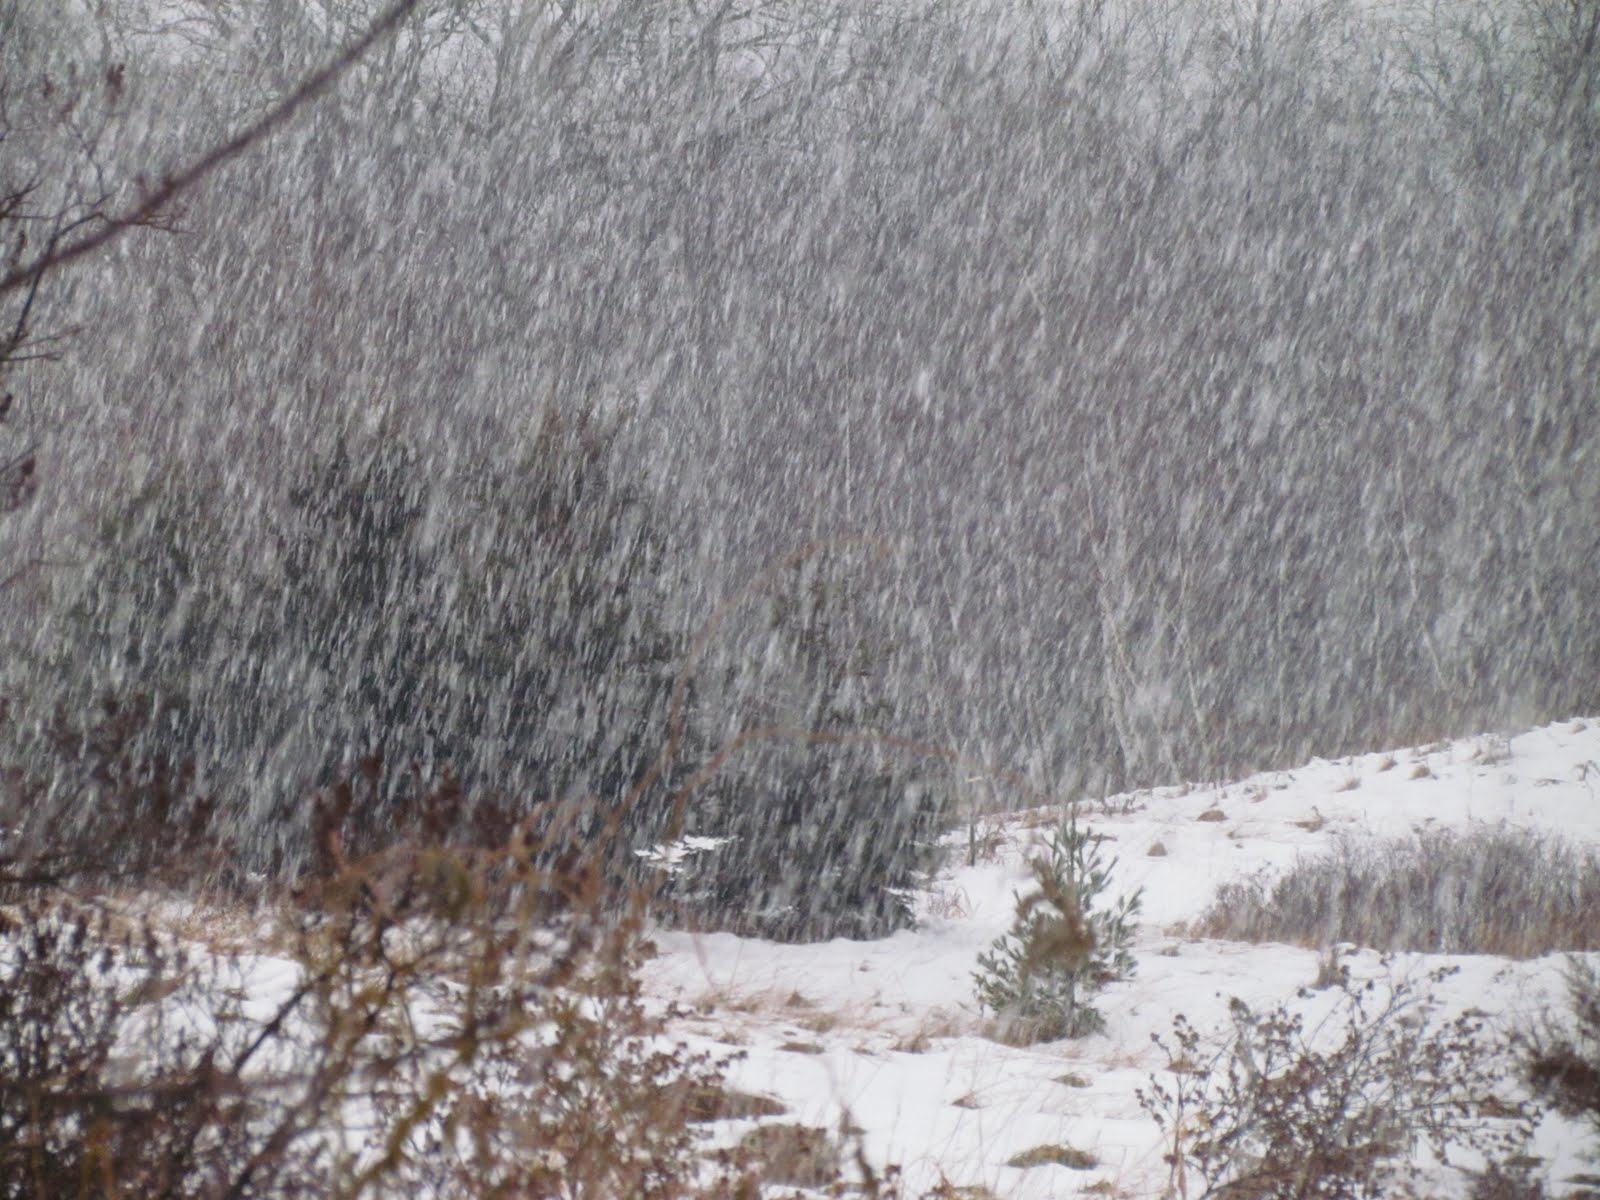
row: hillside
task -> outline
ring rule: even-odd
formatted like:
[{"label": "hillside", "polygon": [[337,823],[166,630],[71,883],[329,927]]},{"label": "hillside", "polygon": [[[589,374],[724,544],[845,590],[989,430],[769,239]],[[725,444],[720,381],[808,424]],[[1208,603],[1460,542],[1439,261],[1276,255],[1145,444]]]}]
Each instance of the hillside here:
[{"label": "hillside", "polygon": [[[1571,720],[1507,738],[1498,735],[1328,761],[1222,784],[1172,787],[1114,797],[1093,806],[1093,827],[1111,836],[1120,859],[1114,889],[1145,888],[1136,977],[1107,987],[1105,1032],[1079,1041],[1014,1048],[985,1039],[986,1017],[975,1006],[971,976],[976,957],[1011,921],[1012,889],[1026,884],[1025,860],[1055,820],[1049,811],[981,821],[978,864],[952,867],[919,901],[922,927],[878,942],[783,946],[723,935],[661,934],[662,955],[647,967],[650,994],[690,1010],[674,1027],[698,1041],[743,1052],[731,1075],[741,1087],[781,1099],[790,1120],[831,1129],[853,1121],[869,1161],[901,1164],[912,1195],[943,1180],[1019,1200],[1080,1194],[1160,1195],[1168,1177],[1158,1133],[1133,1093],[1166,1064],[1150,1035],[1167,1033],[1180,1012],[1201,1030],[1227,1021],[1226,999],[1238,995],[1256,1009],[1287,998],[1316,979],[1323,956],[1313,947],[1221,941],[1187,935],[1222,883],[1283,873],[1297,861],[1334,850],[1342,840],[1405,838],[1432,831],[1515,827],[1600,845],[1600,725]],[[1483,1006],[1510,1029],[1522,1026],[1561,996],[1561,960],[1354,952],[1343,959],[1355,977],[1420,976],[1436,965],[1460,968],[1439,995],[1447,1004]],[[1578,1170],[1580,1141],[1571,1127],[1547,1120],[1534,1143],[1554,1180]],[[1037,1145],[1063,1143],[1093,1155],[1094,1169],[1007,1167],[1010,1158]]]},{"label": "hillside", "polygon": [[[96,1174],[106,1195],[153,1196],[180,1180],[186,1195],[440,1197],[510,1194],[578,1200],[726,1200],[852,1193],[884,1200],[1209,1195],[1242,1172],[1269,1172],[1251,1196],[1335,1197],[1397,1194],[1407,1161],[1416,1195],[1493,1200],[1572,1195],[1593,1136],[1527,1101],[1526,1038],[1565,1019],[1567,975],[1583,961],[1600,968],[1600,725],[1575,719],[1527,731],[1329,760],[1230,782],[1162,787],[1082,804],[1078,823],[1117,858],[1087,911],[1142,888],[1130,973],[1086,994],[1105,1021],[1091,1036],[1029,1043],[978,1005],[973,971],[1030,886],[1030,861],[1060,829],[1054,810],[984,813],[947,835],[947,864],[914,897],[917,926],[876,940],[792,944],[659,928],[636,907],[583,907],[582,879],[538,885],[526,849],[404,845],[255,898],[165,890],[152,880],[53,890],[13,884],[0,925],[0,1197],[64,1196]],[[1499,1189],[1473,1183],[1483,1150],[1521,1176]],[[551,908],[548,887],[570,886],[564,908]]]}]

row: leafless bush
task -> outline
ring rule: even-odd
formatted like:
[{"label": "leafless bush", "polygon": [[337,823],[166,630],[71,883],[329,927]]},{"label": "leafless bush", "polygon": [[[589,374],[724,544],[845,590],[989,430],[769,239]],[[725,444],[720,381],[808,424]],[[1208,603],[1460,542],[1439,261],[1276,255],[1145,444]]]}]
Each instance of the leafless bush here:
[{"label": "leafless bush", "polygon": [[[1535,1093],[1563,1115],[1584,1121],[1590,1127],[1595,1161],[1600,1161],[1600,962],[1573,956],[1568,965],[1568,1012],[1545,1021],[1542,1027],[1518,1039],[1524,1074]],[[1600,1190],[1600,1173],[1579,1179],[1590,1188]]]},{"label": "leafless bush", "polygon": [[[43,729],[43,739],[59,769],[48,779],[10,763],[0,773],[0,894],[63,885],[106,884],[125,879],[145,888],[220,880],[228,866],[229,857],[216,829],[217,801],[198,786],[192,765],[141,749],[140,739],[152,720],[153,707],[140,696],[124,702],[108,697],[86,718],[58,710]],[[23,719],[6,706],[0,716],[6,725]]]},{"label": "leafless bush", "polygon": [[[277,973],[263,980],[266,961],[188,955],[148,919],[128,926],[86,899],[35,888],[0,920],[0,1192],[8,1200],[88,1196],[447,1196],[674,1197],[701,1195],[703,1153],[686,1097],[716,1085],[714,1063],[662,1038],[664,1027],[641,1003],[636,971],[648,948],[635,918],[598,918],[590,879],[553,879],[535,868],[529,846],[515,842],[485,851],[419,846],[337,864],[279,913]],[[552,890],[569,901],[560,917],[547,911]]]},{"label": "leafless bush", "polygon": [[1548,835],[1503,827],[1465,833],[1431,832],[1410,840],[1387,842],[1341,841],[1331,855],[1306,859],[1273,882],[1247,881],[1224,885],[1195,931],[1204,936],[1253,941],[1285,941],[1314,947],[1346,942],[1383,950],[1489,954],[1525,958],[1551,952],[1600,949],[1600,857]]},{"label": "leafless bush", "polygon": [[1221,1196],[1236,1200],[1340,1200],[1391,1195],[1419,1145],[1426,1145],[1443,1163],[1452,1149],[1469,1148],[1496,1161],[1524,1143],[1532,1126],[1524,1106],[1498,1098],[1505,1074],[1483,1014],[1471,1010],[1449,1019],[1434,1018],[1434,989],[1450,972],[1431,973],[1421,989],[1407,980],[1355,983],[1345,980],[1334,993],[1299,992],[1296,1000],[1259,1013],[1237,998],[1230,1002],[1231,1027],[1205,1036],[1179,1015],[1169,1040],[1153,1035],[1169,1059],[1169,1071],[1139,1093],[1140,1102],[1169,1140],[1168,1160],[1179,1195]]},{"label": "leafless bush", "polygon": [[[318,1176],[311,1155],[292,1161],[267,1153],[260,1122],[271,1119],[270,1087],[242,1087],[250,1052],[229,1053],[218,1028],[235,1023],[239,1010],[224,996],[206,993],[182,950],[147,923],[128,926],[88,901],[38,892],[0,916],[0,1196],[13,1200],[90,1196],[223,1195],[254,1159],[255,1195],[284,1195]],[[211,1022],[179,1020],[199,1005]]]},{"label": "leafless bush", "polygon": [[[474,804],[451,779],[429,785],[416,770],[397,789],[385,787],[383,760],[371,756],[304,806],[316,852],[293,888],[260,888],[253,900],[272,957],[252,958],[184,941],[157,916],[122,916],[131,893],[135,913],[181,910],[210,875],[171,861],[211,850],[209,822],[189,814],[190,776],[128,758],[139,712],[110,704],[94,730],[56,741],[89,781],[102,821],[25,827],[0,856],[14,904],[0,909],[0,1200],[70,1197],[478,1197],[491,1194],[582,1200],[749,1197],[790,1169],[764,1152],[713,1152],[696,1126],[722,1088],[719,1064],[671,1039],[664,1016],[644,1007],[637,968],[652,949],[641,933],[649,889],[617,896],[602,853],[559,865],[540,842],[540,815]],[[867,1195],[898,1196],[892,1172],[879,1179],[858,1151],[854,1168]],[[806,1180],[838,1183],[848,1168],[837,1154],[815,1162]],[[378,838],[361,821],[379,795],[395,819]]]},{"label": "leafless bush", "polygon": [[84,730],[61,726],[52,742],[84,784],[81,821],[32,822],[34,795],[24,778],[10,777],[0,873],[15,904],[0,910],[0,1197],[144,1196],[481,1196],[486,1185],[506,1195],[673,1198],[733,1184],[735,1166],[706,1174],[689,1097],[717,1087],[716,1065],[672,1042],[641,1002],[636,968],[650,949],[640,933],[644,902],[604,896],[607,878],[592,865],[552,867],[528,819],[515,824],[493,805],[473,805],[450,780],[431,786],[412,773],[388,836],[375,841],[360,828],[361,800],[384,793],[382,761],[371,757],[304,807],[321,853],[296,887],[257,900],[277,959],[231,959],[163,933],[156,917],[125,918],[98,895],[105,885],[183,906],[216,860],[211,804],[194,799],[191,774],[132,755],[143,708],[111,704]]}]

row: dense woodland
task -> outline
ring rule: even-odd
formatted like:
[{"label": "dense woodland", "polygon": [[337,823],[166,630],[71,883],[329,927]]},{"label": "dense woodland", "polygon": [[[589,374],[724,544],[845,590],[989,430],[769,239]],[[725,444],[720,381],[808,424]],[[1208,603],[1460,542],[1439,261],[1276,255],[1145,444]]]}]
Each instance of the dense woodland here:
[{"label": "dense woodland", "polygon": [[[5,521],[7,754],[46,814],[91,804],[73,774],[111,696],[126,744],[193,772],[240,871],[299,872],[314,853],[300,820],[307,794],[380,758],[386,779],[347,836],[380,845],[411,780],[453,778],[484,812],[537,810],[564,858],[600,838],[625,873],[636,849],[678,832],[741,839],[740,870],[679,882],[679,902],[704,917],[798,936],[881,928],[945,806],[1076,795],[1563,715],[1600,706],[1600,170],[1600,16],[1587,0],[1481,0],[1382,7],[1326,0],[1188,4],[761,0],[747,5],[426,0],[314,103],[109,248],[6,294],[8,443],[45,484]],[[10,268],[47,241],[98,221],[251,120],[368,26],[375,1],[77,5],[9,0],[0,6],[0,189]],[[831,893],[845,915],[807,911]]]}]

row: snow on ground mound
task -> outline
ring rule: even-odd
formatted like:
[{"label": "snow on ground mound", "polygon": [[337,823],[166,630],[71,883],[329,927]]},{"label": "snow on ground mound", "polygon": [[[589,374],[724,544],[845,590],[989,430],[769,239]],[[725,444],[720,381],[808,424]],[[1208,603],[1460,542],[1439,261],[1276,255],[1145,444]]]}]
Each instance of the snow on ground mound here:
[{"label": "snow on ground mound", "polygon": [[[977,956],[1011,923],[1014,890],[1026,884],[1028,859],[1053,829],[1057,813],[1035,812],[989,819],[977,830],[953,840],[952,864],[920,899],[921,927],[878,941],[789,946],[719,934],[661,933],[660,956],[645,969],[650,994],[685,1008],[677,1028],[695,1043],[739,1051],[729,1075],[738,1088],[775,1097],[789,1110],[781,1120],[835,1129],[848,1122],[871,1163],[901,1165],[912,1196],[943,1181],[1018,1200],[1077,1193],[1159,1196],[1169,1181],[1159,1132],[1134,1095],[1167,1062],[1150,1037],[1168,1033],[1180,1012],[1201,1030],[1221,1025],[1230,996],[1256,1006],[1275,1004],[1316,979],[1324,957],[1314,949],[1193,939],[1184,932],[1225,882],[1282,872],[1301,857],[1331,850],[1339,837],[1405,838],[1421,832],[1506,825],[1600,846],[1600,723],[1574,719],[1509,738],[1497,735],[1308,764],[1223,785],[1186,785],[1118,796],[1086,806],[1092,829],[1114,839],[1113,893],[1144,887],[1136,975],[1101,994],[1108,1027],[1094,1037],[1018,1049],[987,1039],[971,982]],[[1380,956],[1362,951],[1345,960],[1357,976],[1416,977],[1444,962],[1459,968],[1444,999],[1482,1007],[1508,1023],[1525,1025],[1561,994],[1561,957],[1515,962],[1481,956]],[[1577,1169],[1581,1138],[1559,1122],[1546,1122],[1533,1146],[1559,1180]],[[1085,1153],[1095,1166],[1007,1166],[1015,1156],[1039,1145],[1066,1145]]]}]

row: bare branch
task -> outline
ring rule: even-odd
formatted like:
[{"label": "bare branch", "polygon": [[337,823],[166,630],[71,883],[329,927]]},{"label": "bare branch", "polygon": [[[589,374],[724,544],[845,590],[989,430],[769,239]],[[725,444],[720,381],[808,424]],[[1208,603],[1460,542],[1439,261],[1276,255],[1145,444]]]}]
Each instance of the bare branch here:
[{"label": "bare branch", "polygon": [[272,134],[306,104],[318,97],[380,40],[392,33],[419,4],[421,0],[397,0],[367,31],[324,66],[309,76],[290,94],[231,139],[213,148],[187,167],[171,175],[121,215],[106,216],[104,224],[80,238],[49,249],[29,263],[0,277],[0,296],[31,285],[46,272],[68,264],[99,249],[131,227],[149,224],[164,208],[225,164]]}]

